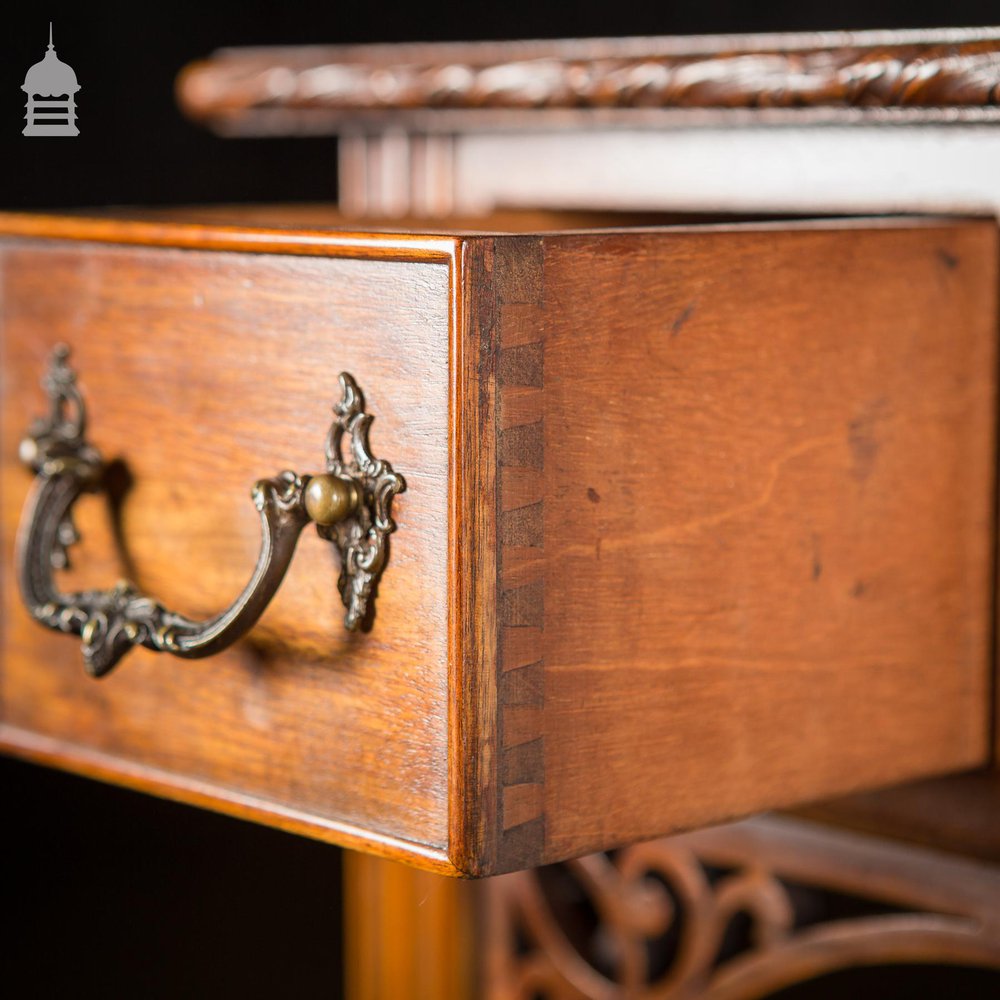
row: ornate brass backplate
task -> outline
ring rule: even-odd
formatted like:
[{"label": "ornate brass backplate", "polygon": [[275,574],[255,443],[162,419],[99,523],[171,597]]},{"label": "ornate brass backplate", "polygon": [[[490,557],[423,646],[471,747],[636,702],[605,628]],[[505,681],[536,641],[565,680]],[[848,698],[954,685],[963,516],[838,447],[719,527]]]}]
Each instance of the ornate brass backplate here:
[{"label": "ornate brass backplate", "polygon": [[[261,518],[263,543],[250,581],[231,606],[213,618],[196,622],[168,609],[126,581],[107,590],[61,593],[52,575],[69,564],[68,550],[79,538],[72,519],[73,503],[84,493],[102,491],[106,465],[97,450],[86,441],[86,408],[69,362],[69,349],[62,345],[55,350],[42,384],[51,402],[49,414],[32,425],[20,448],[21,459],[35,472],[36,482],[23,515],[18,547],[19,579],[24,603],[37,621],[49,628],[81,636],[85,668],[94,678],[108,674],[131,647],[140,646],[186,658],[207,657],[231,645],[257,622],[284,578],[303,527],[315,521],[319,535],[335,544],[341,559],[340,588],[347,630],[357,630],[371,613],[375,586],[386,561],[387,537],[395,527],[390,515],[392,498],[406,486],[388,462],[372,456],[367,437],[372,417],[365,413],[362,393],[349,373],[339,374],[342,398],[335,406],[326,446],[326,473],[310,476],[287,471],[255,483],[250,494]],[[341,452],[345,436],[351,437],[350,458]]]}]

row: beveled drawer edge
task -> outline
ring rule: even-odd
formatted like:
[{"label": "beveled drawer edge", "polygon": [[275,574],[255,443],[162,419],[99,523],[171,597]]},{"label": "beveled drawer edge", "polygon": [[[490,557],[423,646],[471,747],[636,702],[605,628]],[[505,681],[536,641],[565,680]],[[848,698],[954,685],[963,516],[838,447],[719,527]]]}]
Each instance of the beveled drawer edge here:
[{"label": "beveled drawer edge", "polygon": [[312,229],[290,229],[216,224],[165,222],[147,220],[0,212],[0,236],[38,238],[187,249],[323,256],[454,264],[463,238],[399,233],[390,234],[364,231],[348,232]]},{"label": "beveled drawer edge", "polygon": [[492,238],[463,240],[451,274],[449,444],[451,458],[449,504],[452,529],[448,573],[451,583],[449,596],[448,809],[449,851],[454,864],[465,873],[476,876],[493,874],[495,851],[497,752],[493,723],[496,717],[496,522],[491,503],[482,499],[495,497],[495,431],[493,413],[496,390],[492,338],[492,311],[479,300],[492,301],[495,293],[484,258],[492,258]]},{"label": "beveled drawer edge", "polygon": [[196,780],[168,774],[156,768],[140,765],[90,749],[34,733],[6,724],[0,724],[0,749],[28,762],[56,768],[68,772],[247,821],[253,822],[352,850],[357,850],[452,877],[460,877],[465,874],[453,865],[443,850],[383,834],[369,832],[350,824],[321,819],[256,797]]}]

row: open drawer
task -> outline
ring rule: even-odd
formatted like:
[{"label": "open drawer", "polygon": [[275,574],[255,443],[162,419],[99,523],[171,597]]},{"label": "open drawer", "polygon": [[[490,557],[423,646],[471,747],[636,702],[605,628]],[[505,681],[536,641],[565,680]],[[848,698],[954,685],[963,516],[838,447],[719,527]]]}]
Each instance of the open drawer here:
[{"label": "open drawer", "polygon": [[[980,765],[990,758],[996,396],[997,232],[992,220],[892,219],[565,229],[589,220],[498,220],[496,232],[366,232],[242,221],[2,216],[2,513],[4,589],[0,743],[13,753],[453,874],[488,876],[772,808]],[[286,469],[323,474],[331,404],[343,400],[339,372],[354,376],[371,429],[360,454],[387,460],[405,482],[392,487],[387,557],[356,631],[345,630],[338,545],[305,531],[282,584],[252,630],[217,655],[191,664],[159,650],[148,620],[117,624],[128,654],[100,681],[82,667],[79,632],[93,645],[108,628],[86,606],[28,609],[21,592],[49,574],[24,560],[59,554],[72,537],[37,528],[46,511],[26,506],[39,446],[18,447],[48,404],[39,383],[56,344],[67,343],[88,414],[85,436],[104,459],[75,504],[70,569],[55,576],[62,594],[105,588],[124,575],[160,604],[197,620],[217,613],[245,584],[261,542],[262,517],[246,495],[254,479]]]}]

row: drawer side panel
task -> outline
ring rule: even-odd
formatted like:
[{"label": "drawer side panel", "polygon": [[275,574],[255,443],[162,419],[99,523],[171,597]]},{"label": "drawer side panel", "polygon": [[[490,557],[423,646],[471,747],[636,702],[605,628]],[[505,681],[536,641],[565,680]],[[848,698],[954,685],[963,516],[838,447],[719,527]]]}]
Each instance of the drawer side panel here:
[{"label": "drawer side panel", "polygon": [[989,758],[996,401],[996,231],[992,223],[885,223],[544,237],[537,300],[508,306],[500,336],[498,408],[499,540],[497,708],[501,761],[499,870],[546,862],[754,812],[982,764]]}]

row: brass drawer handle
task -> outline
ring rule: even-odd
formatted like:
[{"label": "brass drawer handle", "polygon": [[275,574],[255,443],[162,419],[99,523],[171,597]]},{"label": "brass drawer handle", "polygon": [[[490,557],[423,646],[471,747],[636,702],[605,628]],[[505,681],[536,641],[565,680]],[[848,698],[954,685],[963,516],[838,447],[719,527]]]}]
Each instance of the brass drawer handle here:
[{"label": "brass drawer handle", "polygon": [[[263,543],[250,582],[229,608],[206,621],[194,621],[169,610],[125,581],[106,591],[59,592],[52,573],[69,565],[67,549],[80,538],[72,521],[72,506],[82,493],[102,490],[105,466],[99,452],[85,441],[86,411],[65,346],[58,346],[42,383],[51,403],[50,415],[35,422],[21,445],[21,458],[36,474],[35,487],[25,509],[18,544],[19,581],[23,599],[33,618],[51,629],[81,635],[85,670],[94,677],[105,676],[134,645],[187,658],[205,657],[221,651],[243,636],[260,618],[286,573],[301,531],[312,520],[320,535],[338,547],[341,563],[339,585],[347,630],[356,630],[370,612],[374,588],[386,558],[387,536],[395,527],[390,515],[392,498],[406,486],[387,462],[371,456],[367,433],[372,418],[364,412],[363,397],[350,374],[340,373],[342,400],[334,406],[334,418],[326,440],[326,473],[310,476],[287,471],[254,484],[251,495],[261,517]],[[350,459],[345,461],[341,447],[346,434],[351,438]]]}]

